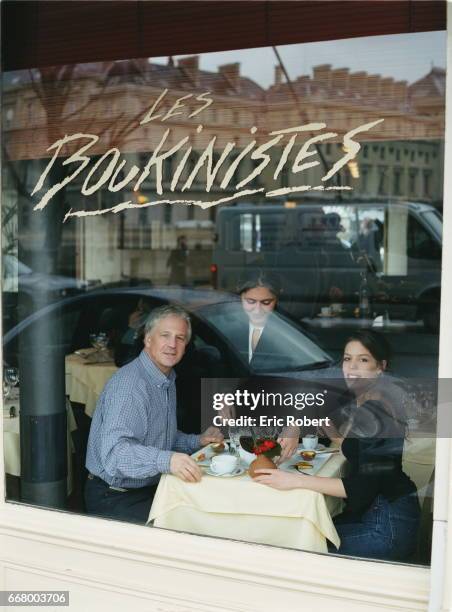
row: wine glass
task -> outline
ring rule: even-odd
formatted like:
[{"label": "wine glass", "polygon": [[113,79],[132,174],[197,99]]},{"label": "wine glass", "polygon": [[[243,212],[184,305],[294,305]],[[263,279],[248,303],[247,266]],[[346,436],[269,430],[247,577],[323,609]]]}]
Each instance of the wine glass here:
[{"label": "wine glass", "polygon": [[100,349],[99,348],[98,343],[98,334],[96,333],[91,333],[89,336],[90,343],[92,347],[96,350]]},{"label": "wine glass", "polygon": [[100,351],[102,351],[106,349],[108,345],[108,337],[106,333],[102,332],[97,335],[97,345]]},{"label": "wine glass", "polygon": [[229,426],[228,431],[230,443],[230,447],[234,454],[239,458],[240,437],[241,433],[241,429],[237,426]]},{"label": "wine glass", "polygon": [[11,387],[10,386],[7,382],[5,378],[3,380],[3,398],[6,399],[10,396],[11,391]]},{"label": "wine glass", "polygon": [[10,386],[14,387],[18,385],[19,381],[19,373],[18,368],[14,367],[7,367],[6,369],[5,367],[4,377],[6,381]]}]

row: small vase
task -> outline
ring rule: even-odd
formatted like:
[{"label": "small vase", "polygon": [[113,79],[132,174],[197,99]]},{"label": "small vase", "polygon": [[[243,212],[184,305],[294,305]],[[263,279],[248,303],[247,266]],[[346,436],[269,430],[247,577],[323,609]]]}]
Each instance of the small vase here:
[{"label": "small vase", "polygon": [[257,456],[255,460],[250,464],[249,469],[249,475],[253,478],[259,475],[254,473],[256,469],[277,469],[275,463],[268,457],[263,454]]}]

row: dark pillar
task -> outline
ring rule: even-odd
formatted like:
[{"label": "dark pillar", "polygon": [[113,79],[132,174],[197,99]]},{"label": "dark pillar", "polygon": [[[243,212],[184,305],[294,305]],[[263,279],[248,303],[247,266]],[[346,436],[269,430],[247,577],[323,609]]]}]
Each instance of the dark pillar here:
[{"label": "dark pillar", "polygon": [[[54,217],[45,210],[41,212],[32,212],[33,202],[25,195],[19,195],[19,260],[30,267],[35,280],[30,281],[29,275],[19,276],[19,321],[33,314],[37,319],[21,331],[19,339],[20,403],[21,477],[21,501],[31,504],[59,508],[65,508],[67,492],[67,420],[65,390],[65,375],[61,309],[55,306],[58,295],[50,284],[50,276],[57,268],[58,249],[49,237],[53,230]],[[20,162],[20,171],[26,183],[33,165],[42,166],[41,160]],[[33,187],[26,184],[26,191],[30,193]],[[49,206],[58,204],[53,202]]]}]

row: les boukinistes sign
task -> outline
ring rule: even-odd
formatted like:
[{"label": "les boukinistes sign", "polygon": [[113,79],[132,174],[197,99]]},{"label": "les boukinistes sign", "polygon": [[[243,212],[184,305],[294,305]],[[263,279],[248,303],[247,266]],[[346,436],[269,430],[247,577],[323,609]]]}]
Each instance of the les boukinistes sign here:
[{"label": "les boukinistes sign", "polygon": [[[62,137],[48,147],[47,151],[53,151],[53,155],[34,187],[32,195],[39,193],[47,186],[46,180],[53,165],[59,163],[72,169],[65,178],[49,187],[35,206],[34,211],[43,210],[55,195],[84,171],[88,170],[80,191],[83,196],[90,196],[105,186],[112,194],[127,189],[137,192],[154,168],[155,171],[155,192],[160,198],[143,204],[126,201],[106,209],[69,211],[64,218],[100,215],[161,204],[177,204],[195,205],[205,208],[237,200],[260,192],[265,197],[281,196],[298,192],[317,191],[352,190],[351,186],[338,186],[329,184],[334,175],[355,158],[362,146],[354,139],[358,134],[369,131],[385,119],[380,119],[358,126],[343,135],[343,155],[321,179],[321,185],[299,185],[268,190],[264,187],[248,188],[272,161],[276,164],[272,177],[275,182],[285,167],[290,167],[290,172],[295,175],[320,164],[319,160],[311,159],[317,154],[312,145],[337,137],[337,132],[325,131],[327,124],[320,122],[307,123],[269,132],[265,141],[259,144],[256,139],[257,126],[249,127],[250,142],[240,150],[235,142],[227,142],[219,156],[214,154],[217,136],[213,136],[201,153],[189,175],[182,180],[183,173],[193,148],[190,135],[186,135],[170,148],[171,128],[167,128],[143,167],[133,164],[126,170],[127,161],[116,147],[111,148],[93,162],[88,153],[100,139],[99,135],[84,133],[76,133]],[[182,153],[169,183],[170,192],[183,193],[190,189],[195,178],[204,166],[206,170],[205,193],[209,194],[221,168],[224,173],[219,186],[221,191],[227,191],[227,196],[214,199],[199,200],[185,199],[166,199],[163,189],[163,167],[165,160],[180,153]],[[198,95],[188,94],[178,99],[168,111],[159,110],[168,92],[165,88],[136,127],[158,121],[166,127],[165,123],[169,118],[182,114],[185,99],[192,98],[200,105],[188,117],[200,116],[214,101],[207,91]],[[253,168],[246,177],[234,184],[234,176],[239,166],[247,158],[253,161]],[[70,144],[80,147],[62,162],[57,161],[64,146]],[[289,156],[297,143],[301,145],[294,159],[289,160]],[[201,122],[194,131],[198,134],[202,133],[203,127]]]}]

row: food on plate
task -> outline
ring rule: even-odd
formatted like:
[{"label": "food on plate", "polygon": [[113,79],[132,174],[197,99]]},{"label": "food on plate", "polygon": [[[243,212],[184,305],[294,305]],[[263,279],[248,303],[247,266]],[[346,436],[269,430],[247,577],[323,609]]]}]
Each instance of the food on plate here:
[{"label": "food on plate", "polygon": [[310,450],[304,450],[300,452],[301,457],[306,461],[311,461],[315,458],[316,454],[316,451]]},{"label": "food on plate", "polygon": [[306,461],[302,461],[295,464],[296,469],[300,470],[311,469],[313,468],[313,464]]},{"label": "food on plate", "polygon": [[213,452],[217,453],[222,452],[225,450],[225,446],[223,442],[219,442],[221,443],[212,443],[211,446]]},{"label": "food on plate", "polygon": [[201,453],[195,457],[195,461],[200,462],[205,460],[206,459],[206,455],[203,453]]}]

